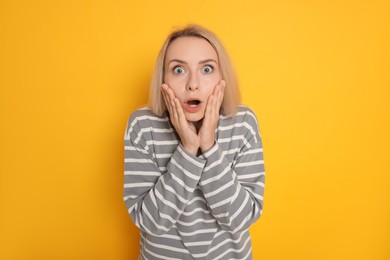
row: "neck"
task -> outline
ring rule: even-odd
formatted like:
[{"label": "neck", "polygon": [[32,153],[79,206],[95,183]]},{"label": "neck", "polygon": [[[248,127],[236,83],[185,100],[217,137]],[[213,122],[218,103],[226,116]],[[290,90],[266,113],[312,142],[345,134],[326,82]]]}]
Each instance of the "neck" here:
[{"label": "neck", "polygon": [[198,132],[202,124],[202,120],[198,120],[200,121],[193,122],[194,125],[197,131]]}]

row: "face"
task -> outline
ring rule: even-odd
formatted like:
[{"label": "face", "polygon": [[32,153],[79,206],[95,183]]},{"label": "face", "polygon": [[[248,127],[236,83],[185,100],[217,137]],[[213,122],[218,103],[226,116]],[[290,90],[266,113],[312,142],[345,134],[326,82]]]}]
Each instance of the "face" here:
[{"label": "face", "polygon": [[221,76],[219,70],[218,56],[216,52],[209,42],[204,39],[195,37],[179,37],[170,44],[166,52],[164,75],[164,81],[171,89],[180,102],[187,120],[193,122],[201,120],[204,116],[208,98],[213,93],[214,89],[221,80]]}]

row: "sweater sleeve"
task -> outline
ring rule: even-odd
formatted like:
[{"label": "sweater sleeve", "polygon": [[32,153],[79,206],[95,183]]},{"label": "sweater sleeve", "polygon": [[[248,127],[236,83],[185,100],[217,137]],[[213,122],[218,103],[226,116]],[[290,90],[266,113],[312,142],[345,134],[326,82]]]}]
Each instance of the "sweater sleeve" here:
[{"label": "sweater sleeve", "polygon": [[203,155],[207,160],[204,171],[199,183],[209,206],[212,214],[219,224],[221,228],[233,233],[241,231],[246,229],[260,217],[263,207],[263,198],[265,177],[263,157],[263,149],[256,118],[253,113],[248,112],[244,124],[247,131],[241,136],[234,136],[242,139],[240,150],[235,158],[233,162],[228,160],[225,152],[220,147],[218,142],[208,151]]},{"label": "sweater sleeve", "polygon": [[124,141],[125,154],[124,167],[124,190],[123,194],[125,203],[129,213],[135,225],[145,232],[157,235],[164,234],[172,228],[184,210],[188,202],[190,197],[197,185],[205,165],[205,161],[192,155],[185,151],[179,144],[165,167],[159,167],[156,162],[156,155],[151,150],[148,144],[155,143],[156,140],[148,140],[142,135],[146,128],[141,128],[136,118],[130,118],[126,131]]}]

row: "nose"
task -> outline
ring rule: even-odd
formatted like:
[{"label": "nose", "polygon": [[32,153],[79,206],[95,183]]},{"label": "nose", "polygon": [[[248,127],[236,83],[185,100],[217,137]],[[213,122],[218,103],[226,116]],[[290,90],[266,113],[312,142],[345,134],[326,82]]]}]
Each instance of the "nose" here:
[{"label": "nose", "polygon": [[194,91],[198,89],[199,87],[199,85],[197,77],[195,73],[190,73],[189,78],[187,84],[187,90]]}]

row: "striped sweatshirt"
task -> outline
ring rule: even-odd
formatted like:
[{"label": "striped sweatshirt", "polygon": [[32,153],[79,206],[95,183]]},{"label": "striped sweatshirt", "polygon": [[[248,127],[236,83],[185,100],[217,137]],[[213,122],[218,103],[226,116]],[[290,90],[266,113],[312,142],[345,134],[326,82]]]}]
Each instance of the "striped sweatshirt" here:
[{"label": "striped sweatshirt", "polygon": [[125,155],[124,162],[124,201],[131,219],[141,232],[139,259],[213,259],[252,259],[252,246],[248,228],[258,219],[262,212],[265,175],[263,157],[263,149],[256,116],[247,106],[239,106],[237,115],[230,117],[220,115],[215,133],[215,144],[205,153],[195,156],[185,150],[167,114],[161,117],[154,115],[150,109],[145,107],[134,111],[130,117],[126,128],[124,142]]}]

